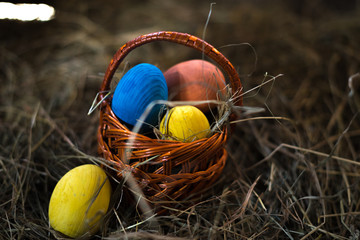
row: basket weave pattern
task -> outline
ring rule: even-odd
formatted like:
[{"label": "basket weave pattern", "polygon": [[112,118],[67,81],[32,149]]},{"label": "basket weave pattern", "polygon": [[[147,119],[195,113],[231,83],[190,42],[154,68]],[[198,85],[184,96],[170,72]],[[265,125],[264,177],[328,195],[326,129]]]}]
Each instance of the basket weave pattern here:
[{"label": "basket weave pattern", "polygon": [[[224,125],[222,131],[214,133],[211,137],[189,142],[182,142],[171,140],[164,140],[154,139],[141,134],[132,132],[118,120],[111,108],[111,97],[101,103],[98,133],[99,154],[104,158],[114,163],[118,171],[117,175],[121,178],[124,170],[130,171],[137,181],[145,196],[158,212],[167,204],[172,206],[178,201],[189,199],[210,187],[218,179],[225,165],[227,157],[225,146],[228,135],[228,128]],[[173,42],[197,49],[216,61],[228,76],[232,88],[241,92],[241,83],[236,71],[228,60],[212,46],[204,41],[189,34],[173,32],[159,32],[141,36],[122,46],[111,61],[104,78],[100,93],[99,100],[104,99],[104,92],[110,90],[110,83],[119,64],[131,50],[146,43],[156,41],[168,41]],[[242,105],[242,99],[240,98],[236,105]],[[129,138],[133,138],[130,145]]]}]

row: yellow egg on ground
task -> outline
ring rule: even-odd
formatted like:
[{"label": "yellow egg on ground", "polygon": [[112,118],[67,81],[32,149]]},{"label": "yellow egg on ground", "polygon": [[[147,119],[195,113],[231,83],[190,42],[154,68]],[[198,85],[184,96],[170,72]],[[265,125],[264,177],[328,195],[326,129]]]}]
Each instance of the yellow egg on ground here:
[{"label": "yellow egg on ground", "polygon": [[88,232],[91,234],[95,233],[99,228],[102,220],[108,209],[111,193],[111,186],[108,178],[103,169],[95,165],[87,164],[75,168],[66,173],[58,182],[52,194],[49,205],[49,219],[51,227],[60,232],[70,237],[76,238],[81,236]]},{"label": "yellow egg on ground", "polygon": [[210,130],[209,122],[203,112],[194,106],[187,105],[185,106],[177,106],[171,109],[163,118],[160,124],[160,132],[165,135],[166,138],[185,142],[189,142],[200,139],[208,137]]}]

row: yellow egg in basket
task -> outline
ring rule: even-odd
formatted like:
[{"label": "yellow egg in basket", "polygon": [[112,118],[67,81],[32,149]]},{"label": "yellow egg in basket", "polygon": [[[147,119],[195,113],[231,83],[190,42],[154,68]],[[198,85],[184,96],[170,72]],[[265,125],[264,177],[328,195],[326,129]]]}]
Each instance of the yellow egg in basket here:
[{"label": "yellow egg in basket", "polygon": [[171,109],[163,118],[160,124],[160,132],[165,135],[166,139],[170,139],[185,142],[190,142],[204,138],[208,137],[210,133],[210,127],[209,122],[203,112],[194,106],[187,105],[185,106],[177,106]]}]

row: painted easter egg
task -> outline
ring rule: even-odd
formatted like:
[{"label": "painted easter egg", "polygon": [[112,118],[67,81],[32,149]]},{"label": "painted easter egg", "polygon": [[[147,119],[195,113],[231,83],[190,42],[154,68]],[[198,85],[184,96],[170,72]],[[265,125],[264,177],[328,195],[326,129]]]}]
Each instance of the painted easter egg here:
[{"label": "painted easter egg", "polygon": [[[120,80],[115,90],[112,101],[112,109],[116,116],[126,123],[134,126],[135,125],[150,103],[156,100],[168,100],[168,90],[164,76],[160,69],[153,65],[145,63],[141,63],[130,69]],[[158,124],[158,115],[162,105],[157,104],[152,109],[145,121],[147,123],[154,126]]]},{"label": "painted easter egg", "polygon": [[[163,73],[164,75],[168,86],[169,100],[174,101],[193,101],[214,100],[218,100],[217,94],[219,90],[224,94],[225,92],[225,78],[220,69],[213,64],[204,60],[196,59],[179,63],[173,66]],[[201,111],[206,112],[216,105],[205,103],[206,104],[196,105]]]},{"label": "painted easter egg", "polygon": [[103,169],[95,165],[87,164],[72,169],[61,178],[55,187],[52,194],[49,205],[49,220],[52,228],[70,237],[77,238],[87,233],[94,234],[99,228],[101,222],[108,209],[111,193],[111,188],[109,180]]},{"label": "painted easter egg", "polygon": [[208,120],[202,111],[193,106],[187,105],[185,106],[177,106],[171,109],[163,118],[160,124],[160,131],[167,139],[171,139],[185,142],[189,142],[200,139],[208,137],[210,132],[210,128]]}]

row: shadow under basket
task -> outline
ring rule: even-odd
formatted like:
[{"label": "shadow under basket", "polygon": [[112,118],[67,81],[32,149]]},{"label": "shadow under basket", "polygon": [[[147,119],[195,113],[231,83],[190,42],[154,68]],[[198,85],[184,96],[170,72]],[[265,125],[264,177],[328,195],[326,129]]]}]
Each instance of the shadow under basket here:
[{"label": "shadow under basket", "polygon": [[100,105],[100,122],[98,130],[98,150],[101,157],[112,162],[116,172],[112,171],[120,180],[125,174],[130,172],[140,188],[149,204],[157,214],[163,214],[173,208],[181,208],[199,200],[200,195],[206,195],[205,191],[211,187],[221,174],[226,163],[227,153],[225,146],[229,132],[226,123],[222,125],[222,130],[213,134],[209,138],[205,138],[191,142],[185,142],[155,139],[141,134],[132,132],[118,120],[111,108],[111,98],[106,98],[106,94],[110,89],[110,84],[113,76],[120,63],[130,51],[144,44],[156,41],[168,41],[187,46],[202,52],[217,63],[228,76],[232,92],[238,94],[236,105],[241,106],[242,102],[241,93],[242,89],[240,80],[236,71],[230,62],[215,48],[203,40],[185,33],[163,31],[140,36],[122,46],[115,54],[108,67],[101,87],[98,101],[102,101]]}]

